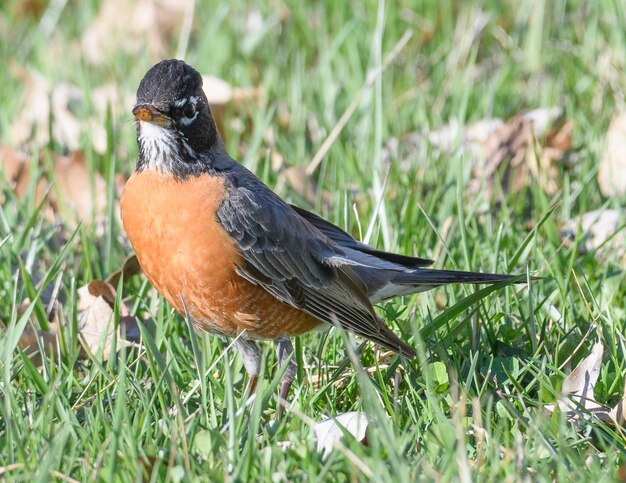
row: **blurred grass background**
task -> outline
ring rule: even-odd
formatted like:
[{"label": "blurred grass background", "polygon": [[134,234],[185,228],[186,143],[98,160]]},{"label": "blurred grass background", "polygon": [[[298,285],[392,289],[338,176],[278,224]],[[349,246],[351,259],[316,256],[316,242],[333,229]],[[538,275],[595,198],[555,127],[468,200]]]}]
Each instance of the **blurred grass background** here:
[{"label": "blurred grass background", "polygon": [[[626,18],[623,1],[541,1],[302,2],[278,0],[221,2],[6,0],[0,7],[0,141],[28,153],[30,176],[25,193],[19,196],[4,182],[0,226],[0,316],[4,326],[0,348],[0,477],[9,480],[241,480],[528,480],[619,479],[626,439],[620,428],[590,420],[574,424],[542,408],[556,398],[563,378],[600,338],[606,348],[595,399],[610,406],[621,400],[624,381],[624,261],[610,253],[578,253],[577,244],[564,244],[558,233],[565,222],[589,210],[624,207],[624,198],[602,196],[595,178],[610,120],[625,107]],[[266,348],[266,378],[251,409],[243,409],[244,372],[240,358],[218,337],[195,336],[142,279],[133,279],[124,293],[132,312],[152,319],[156,328],[138,350],[124,350],[108,361],[78,357],[76,288],[116,270],[131,252],[116,214],[121,178],[131,173],[137,151],[130,107],[140,78],[158,59],[181,56],[203,74],[217,76],[234,87],[256,94],[226,103],[219,111],[228,150],[290,201],[320,213],[360,237],[368,231],[385,176],[384,201],[375,217],[370,243],[388,250],[437,258],[436,267],[539,274],[547,279],[478,296],[480,303],[466,308],[462,301],[476,289],[452,287],[383,304],[382,313],[421,353],[410,367],[368,345],[359,368],[346,363],[348,355],[339,332],[301,337],[296,350],[303,363],[294,391],[295,412],[279,424],[273,421],[277,380],[271,348]],[[454,121],[464,125],[491,118],[507,119],[527,110],[558,106],[573,127],[571,163],[558,165],[554,176],[560,189],[549,195],[534,181],[515,193],[502,188],[499,199],[468,190],[473,168],[460,136],[445,154],[428,143],[427,136]],[[78,231],[62,209],[48,217],[38,206],[37,179],[59,192],[47,153],[64,153],[83,150],[91,181],[96,172],[106,181],[104,221],[84,220]],[[17,309],[28,296],[31,310],[42,311],[30,278],[57,284],[63,303],[60,360],[45,357],[41,371],[15,345],[27,319]],[[356,110],[312,177],[318,188],[310,200],[289,182],[279,183],[284,167],[305,168],[383,58],[408,31],[413,35],[387,69],[358,100]],[[316,452],[309,422],[355,409],[369,414],[368,446],[348,438],[326,459]],[[72,86],[62,105],[79,123],[71,142],[57,134],[67,123],[51,109],[44,124],[29,123],[25,110],[53,102],[60,86]],[[388,149],[390,139],[402,143],[409,132],[425,136],[421,149],[401,157]],[[96,134],[105,141],[94,147]]]}]

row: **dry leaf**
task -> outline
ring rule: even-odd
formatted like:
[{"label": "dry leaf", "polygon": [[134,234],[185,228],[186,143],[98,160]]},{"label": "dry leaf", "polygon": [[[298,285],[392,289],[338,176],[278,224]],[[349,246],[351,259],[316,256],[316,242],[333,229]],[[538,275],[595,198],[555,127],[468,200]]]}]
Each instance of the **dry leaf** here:
[{"label": "dry leaf", "polygon": [[347,412],[334,417],[329,418],[316,424],[314,428],[317,444],[317,451],[323,453],[323,458],[327,458],[335,448],[335,444],[343,438],[346,431],[358,441],[367,444],[366,433],[368,422],[365,413],[361,412]]},{"label": "dry leaf", "polygon": [[605,137],[604,149],[601,157],[598,175],[598,181],[602,194],[608,197],[615,196],[623,197],[626,193],[626,112],[622,112],[614,116]]},{"label": "dry leaf", "polygon": [[225,139],[226,132],[224,128],[224,124],[225,106],[231,104],[235,105],[249,100],[256,101],[260,98],[262,92],[262,88],[241,88],[233,87],[226,81],[217,77],[208,75],[203,75],[203,89],[206,95],[219,131],[223,138]]},{"label": "dry leaf", "polygon": [[25,104],[17,118],[11,124],[9,135],[14,145],[33,145],[39,147],[46,146],[50,140],[50,131],[49,126],[52,121],[52,134],[54,141],[63,147],[73,151],[80,147],[81,135],[87,134],[95,151],[103,155],[107,149],[107,136],[104,124],[108,106],[115,113],[122,103],[116,87],[112,84],[107,84],[94,88],[90,93],[90,100],[96,109],[95,115],[89,118],[84,113],[85,99],[83,93],[77,86],[63,82],[53,86],[39,73],[14,64],[11,67],[14,74],[25,87]]},{"label": "dry leaf", "polygon": [[170,50],[170,43],[184,22],[185,16],[192,13],[195,4],[194,0],[109,0],[100,4],[100,10],[91,25],[87,27],[81,41],[83,55],[90,63],[101,64],[115,56],[119,56],[121,52],[132,55],[138,55],[144,51],[148,53],[152,59],[164,58]]},{"label": "dry leaf", "polygon": [[586,358],[564,379],[560,398],[557,405],[546,405],[545,408],[552,413],[557,407],[564,412],[568,420],[577,421],[583,418],[587,412],[603,422],[615,425],[623,425],[626,421],[626,380],[624,387],[622,398],[612,409],[597,402],[594,395],[594,389],[600,373],[603,353],[603,344],[599,340],[594,346],[590,355]]},{"label": "dry leaf", "polygon": [[403,169],[408,169],[416,165],[429,154],[427,144],[434,150],[436,156],[459,148],[473,165],[469,189],[471,193],[482,192],[492,197],[495,187],[496,175],[505,161],[509,161],[502,175],[505,190],[518,191],[532,181],[538,182],[547,193],[552,194],[558,190],[556,161],[563,162],[567,153],[571,148],[571,136],[572,126],[571,122],[557,123],[564,111],[558,107],[537,109],[513,117],[505,122],[500,119],[486,119],[464,126],[453,120],[447,126],[426,135],[412,133],[400,140],[393,138],[387,142],[384,152],[385,158],[394,157],[400,158]]},{"label": "dry leaf", "polygon": [[613,261],[617,261],[626,267],[626,238],[624,234],[624,223],[626,219],[626,214],[623,210],[609,209],[601,209],[585,213],[576,218],[566,222],[561,231],[561,237],[567,242],[574,241],[579,233],[583,233],[578,249],[583,253],[592,252],[598,250],[597,254],[610,256]]},{"label": "dry leaf", "polygon": [[[112,355],[113,343],[116,338],[116,348],[127,347],[139,342],[141,338],[141,334],[137,318],[129,313],[127,306],[122,302],[119,307],[119,323],[116,330],[113,319],[116,296],[116,289],[111,283],[99,280],[94,280],[78,289],[77,309],[78,313],[78,335],[82,344],[80,353],[85,356],[87,351],[97,356],[102,348],[102,359],[106,360]],[[23,332],[18,343],[19,347],[30,357],[37,366],[41,366],[40,344],[48,355],[58,354],[58,333],[61,327],[62,313],[62,308],[58,300],[49,303],[49,331],[37,329],[37,322],[34,316]],[[115,281],[123,274],[127,278],[139,273],[136,257],[134,255],[126,260],[121,269],[111,275],[108,280]],[[20,306],[19,313],[23,313],[29,305],[28,299]],[[143,321],[144,326],[149,330],[154,331],[154,326],[147,321]]]},{"label": "dry leaf", "polygon": [[619,425],[624,425],[626,422],[626,380],[625,380],[623,389],[622,398],[616,405],[609,413],[609,417],[611,421]]},{"label": "dry leaf", "polygon": [[603,344],[599,340],[594,346],[590,355],[581,361],[577,367],[564,379],[561,392],[561,396],[557,402],[557,405],[546,405],[545,408],[552,413],[557,407],[564,412],[568,420],[577,420],[583,418],[587,411],[602,419],[609,409],[595,401],[594,389],[598,379],[602,362],[603,350]]},{"label": "dry leaf", "polygon": [[481,144],[487,141],[490,135],[503,125],[503,121],[500,119],[487,118],[468,125],[462,126],[458,121],[454,120],[439,130],[433,131],[428,134],[428,140],[430,144],[437,147],[443,151],[448,152],[455,148],[459,142],[466,149],[481,148]]},{"label": "dry leaf", "polygon": [[[76,217],[76,222],[82,222],[91,226],[95,226],[102,232],[107,220],[107,191],[106,182],[98,172],[90,172],[83,152],[75,151],[67,156],[53,154],[55,176],[58,188],[54,192],[53,199],[58,205],[67,207]],[[113,212],[118,213],[117,208]]]},{"label": "dry leaf", "polygon": [[29,158],[25,153],[9,147],[0,147],[0,167],[2,168],[2,172],[8,184],[14,189],[17,184],[21,176],[26,169]]},{"label": "dry leaf", "polygon": [[209,75],[202,75],[203,85],[203,89],[211,106],[216,105],[224,105],[230,102],[233,96],[233,89],[229,83],[217,77]]},{"label": "dry leaf", "polygon": [[209,75],[203,75],[203,89],[207,97],[209,104],[213,107],[217,105],[224,105],[232,103],[237,104],[248,101],[258,101],[261,96],[263,91],[262,87],[243,88],[239,87],[233,87],[226,81],[217,77]]},{"label": "dry leaf", "polygon": [[[58,335],[60,324],[59,319],[61,311],[61,305],[56,299],[51,305],[48,318],[48,323],[49,331],[37,329],[38,323],[34,314],[31,314],[30,320],[26,325],[22,334],[18,342],[18,346],[31,360],[36,367],[42,367],[41,348],[50,357],[54,357],[59,355],[58,350],[59,346]],[[18,309],[18,317],[23,314],[30,304],[30,302],[27,298]]]},{"label": "dry leaf", "polygon": [[44,0],[23,0],[15,2],[9,2],[11,6],[12,16],[14,18],[22,18],[30,16],[38,21],[48,6],[48,1]]},{"label": "dry leaf", "polygon": [[[61,211],[72,215],[66,219],[72,226],[81,222],[89,226],[95,226],[98,232],[102,232],[106,224],[107,218],[107,191],[106,182],[99,173],[88,168],[84,154],[80,151],[75,151],[66,156],[55,153],[49,155],[52,160],[50,169],[54,172],[54,176],[48,176],[46,169],[42,169],[38,179],[35,191],[35,204],[41,203],[47,194],[47,204],[44,211],[45,216],[51,220]],[[0,165],[9,184],[13,188],[16,195],[19,199],[24,196],[29,185],[31,177],[30,168],[27,155],[11,148],[0,147]],[[56,182],[56,186],[49,192],[48,187],[50,178]],[[44,154],[38,164],[46,165]],[[114,209],[115,214],[119,216],[119,210]]]},{"label": "dry leaf", "polygon": [[100,347],[102,350],[102,359],[106,360],[110,357],[113,346],[114,339],[117,339],[116,348],[127,347],[133,344],[122,335],[126,333],[135,334],[138,330],[136,317],[130,316],[126,305],[122,303],[119,308],[120,312],[119,324],[117,330],[114,326],[113,316],[114,312],[113,308],[115,300],[115,289],[109,284],[100,280],[95,280],[78,289],[78,300],[77,304],[78,316],[78,331],[85,348],[95,355],[99,354]]},{"label": "dry leaf", "polygon": [[106,282],[112,286],[116,288],[122,275],[125,282],[132,277],[138,274],[142,273],[137,257],[133,254],[126,259],[123,263],[122,267],[117,271],[112,274],[108,277]]},{"label": "dry leaf", "polygon": [[[502,174],[504,189],[518,192],[532,181],[538,182],[546,193],[553,194],[558,190],[556,161],[562,158],[571,147],[571,123],[565,123],[558,127],[551,129],[564,112],[559,108],[546,108],[531,111],[514,117],[494,130],[482,144],[481,156],[475,163],[472,172],[474,179],[470,184],[470,192],[478,192],[484,189],[491,196],[494,190],[497,172],[506,160],[510,160],[504,173]],[[545,137],[545,143],[541,144],[538,140]]]},{"label": "dry leaf", "polygon": [[44,146],[50,141],[49,134],[50,134],[49,125],[52,119],[52,135],[57,143],[70,149],[78,149],[81,131],[81,122],[71,110],[82,103],[82,92],[76,87],[67,83],[61,83],[53,86],[38,72],[20,67],[13,67],[16,76],[25,85],[25,105],[18,117],[11,124],[9,134],[13,143],[17,145],[34,144],[38,146]]},{"label": "dry leaf", "polygon": [[[18,199],[22,198],[27,193],[31,180],[29,158],[27,154],[9,147],[2,147],[0,150],[0,164],[6,180]],[[49,187],[46,179],[40,177],[36,182],[34,198],[35,204],[39,205],[49,191]],[[46,218],[50,220],[54,218],[54,211],[49,202],[43,209],[43,213]],[[0,197],[0,201],[4,201],[4,197]]]},{"label": "dry leaf", "polygon": [[[27,154],[15,149],[8,147],[0,147],[0,166],[3,175],[7,183],[14,191],[18,198],[22,197],[25,193],[28,186],[29,179],[28,172],[28,167],[29,158]],[[0,201],[3,202],[4,198],[0,197]],[[43,184],[41,188],[43,189]]]},{"label": "dry leaf", "polygon": [[[594,396],[594,389],[599,375],[602,362],[603,350],[603,343],[597,342],[594,346],[590,355],[581,361],[579,365],[564,379],[562,387],[562,395],[569,398],[584,408],[592,408],[597,406]],[[572,406],[569,401],[563,401],[562,410]]]},{"label": "dry leaf", "polygon": [[[109,108],[113,117],[118,116],[122,111],[125,117],[128,116],[128,107],[133,105],[134,99],[133,95],[125,96],[121,96],[119,86],[113,83],[107,83],[91,89],[89,93],[89,101],[93,104],[96,114],[90,117],[86,120],[87,126],[87,133],[95,152],[99,154],[105,154],[107,150],[107,146],[108,138],[105,124],[107,116],[107,111]],[[126,155],[126,146],[122,143],[118,143],[115,147],[115,151],[120,154]]]}]

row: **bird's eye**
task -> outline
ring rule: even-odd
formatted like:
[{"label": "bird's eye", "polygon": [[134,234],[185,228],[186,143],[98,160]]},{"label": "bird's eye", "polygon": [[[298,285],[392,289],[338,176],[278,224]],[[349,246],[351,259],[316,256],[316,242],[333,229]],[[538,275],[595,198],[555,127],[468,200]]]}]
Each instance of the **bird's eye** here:
[{"label": "bird's eye", "polygon": [[183,110],[183,116],[190,119],[193,118],[196,112],[196,108],[194,104],[190,102],[188,102],[185,106]]}]

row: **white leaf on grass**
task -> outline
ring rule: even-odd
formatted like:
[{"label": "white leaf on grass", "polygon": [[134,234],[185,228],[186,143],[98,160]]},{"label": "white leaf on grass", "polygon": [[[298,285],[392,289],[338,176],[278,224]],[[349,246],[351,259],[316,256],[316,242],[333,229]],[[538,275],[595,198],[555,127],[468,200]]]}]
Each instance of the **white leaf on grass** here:
[{"label": "white leaf on grass", "polygon": [[119,350],[123,347],[131,346],[140,340],[140,331],[137,318],[129,313],[127,306],[122,302],[119,307],[120,316],[118,325],[116,330],[113,318],[116,295],[115,290],[111,284],[100,280],[93,280],[88,284],[78,289],[78,331],[82,342],[93,354],[98,355],[102,346],[102,360],[107,360],[112,354],[113,349]]},{"label": "white leaf on grass", "polygon": [[202,75],[203,85],[203,89],[207,97],[207,100],[211,107],[225,105],[231,103],[236,104],[247,101],[257,101],[263,92],[261,87],[234,87],[226,81],[215,76],[209,75]]},{"label": "white leaf on grass", "polygon": [[598,183],[602,194],[608,197],[615,196],[624,196],[626,193],[626,111],[618,114],[614,117],[606,134],[604,148],[600,162],[598,174]]},{"label": "white leaf on grass", "polygon": [[609,415],[610,420],[617,424],[622,425],[626,422],[626,381],[625,379],[623,392],[622,394],[622,398],[610,412]]},{"label": "white leaf on grass", "polygon": [[323,453],[323,458],[327,458],[334,448],[336,442],[341,440],[346,432],[353,436],[358,442],[365,442],[368,423],[365,413],[361,412],[347,412],[327,419],[316,424],[314,428],[317,444],[317,451]]},{"label": "white leaf on grass", "polygon": [[[111,303],[111,295],[115,299],[114,289],[104,282],[94,280],[88,284],[78,289],[78,301],[77,305],[78,315],[78,331],[85,346],[93,353],[97,355],[102,345],[102,359],[107,360],[110,356],[114,340],[115,328],[113,317],[114,312]],[[123,344],[127,346],[131,343],[117,336],[117,345],[119,349]],[[109,286],[112,291],[108,292]]]},{"label": "white leaf on grass", "polygon": [[595,408],[599,404],[595,401],[594,394],[594,389],[598,379],[602,362],[603,350],[603,344],[599,341],[594,346],[590,355],[583,360],[565,379],[562,386],[562,395],[578,404],[574,405],[565,399],[560,404],[562,409],[581,406],[587,409]]},{"label": "white leaf on grass", "polygon": [[[599,376],[602,361],[603,351],[603,344],[599,340],[594,346],[590,355],[583,359],[577,367],[564,379],[561,392],[561,396],[558,401],[558,408],[565,413],[568,420],[580,419],[584,414],[585,410],[597,415],[600,419],[604,419],[600,415],[608,412],[607,408],[595,401],[594,393],[594,389]],[[548,405],[544,408],[553,413],[557,406],[553,405]]]},{"label": "white leaf on grass", "polygon": [[565,378],[562,388],[562,394],[557,405],[546,405],[545,409],[551,412],[555,411],[557,407],[565,413],[567,419],[571,421],[579,421],[588,413],[599,420],[616,426],[626,424],[626,380],[625,382],[621,400],[612,408],[606,406],[597,402],[594,396],[594,388],[599,376],[602,361],[603,349],[603,344],[599,341],[594,346],[590,355],[586,358]]},{"label": "white leaf on grass", "polygon": [[611,209],[601,209],[585,213],[565,223],[561,231],[561,236],[566,242],[575,240],[579,231],[582,235],[578,249],[583,253],[589,252],[603,248],[613,261],[620,260],[623,264],[626,253],[626,238],[624,235],[624,229],[620,227],[626,219],[626,214],[623,210]]}]

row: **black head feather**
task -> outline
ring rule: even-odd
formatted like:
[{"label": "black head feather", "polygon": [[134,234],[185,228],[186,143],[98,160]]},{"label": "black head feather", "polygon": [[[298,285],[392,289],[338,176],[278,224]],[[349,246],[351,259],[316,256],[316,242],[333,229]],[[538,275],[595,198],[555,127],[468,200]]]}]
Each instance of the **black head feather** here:
[{"label": "black head feather", "polygon": [[172,59],[161,61],[148,70],[138,87],[136,105],[133,111],[137,119],[137,133],[139,149],[138,169],[152,167],[165,171],[172,171],[177,177],[200,172],[210,159],[211,151],[220,146],[221,142],[206,96],[202,89],[202,77],[196,70],[181,60]]},{"label": "black head feather", "polygon": [[137,92],[137,104],[151,104],[161,110],[167,111],[175,101],[195,96],[203,95],[202,86],[202,77],[195,69],[184,62],[176,59],[161,61],[149,69],[140,83]]}]

